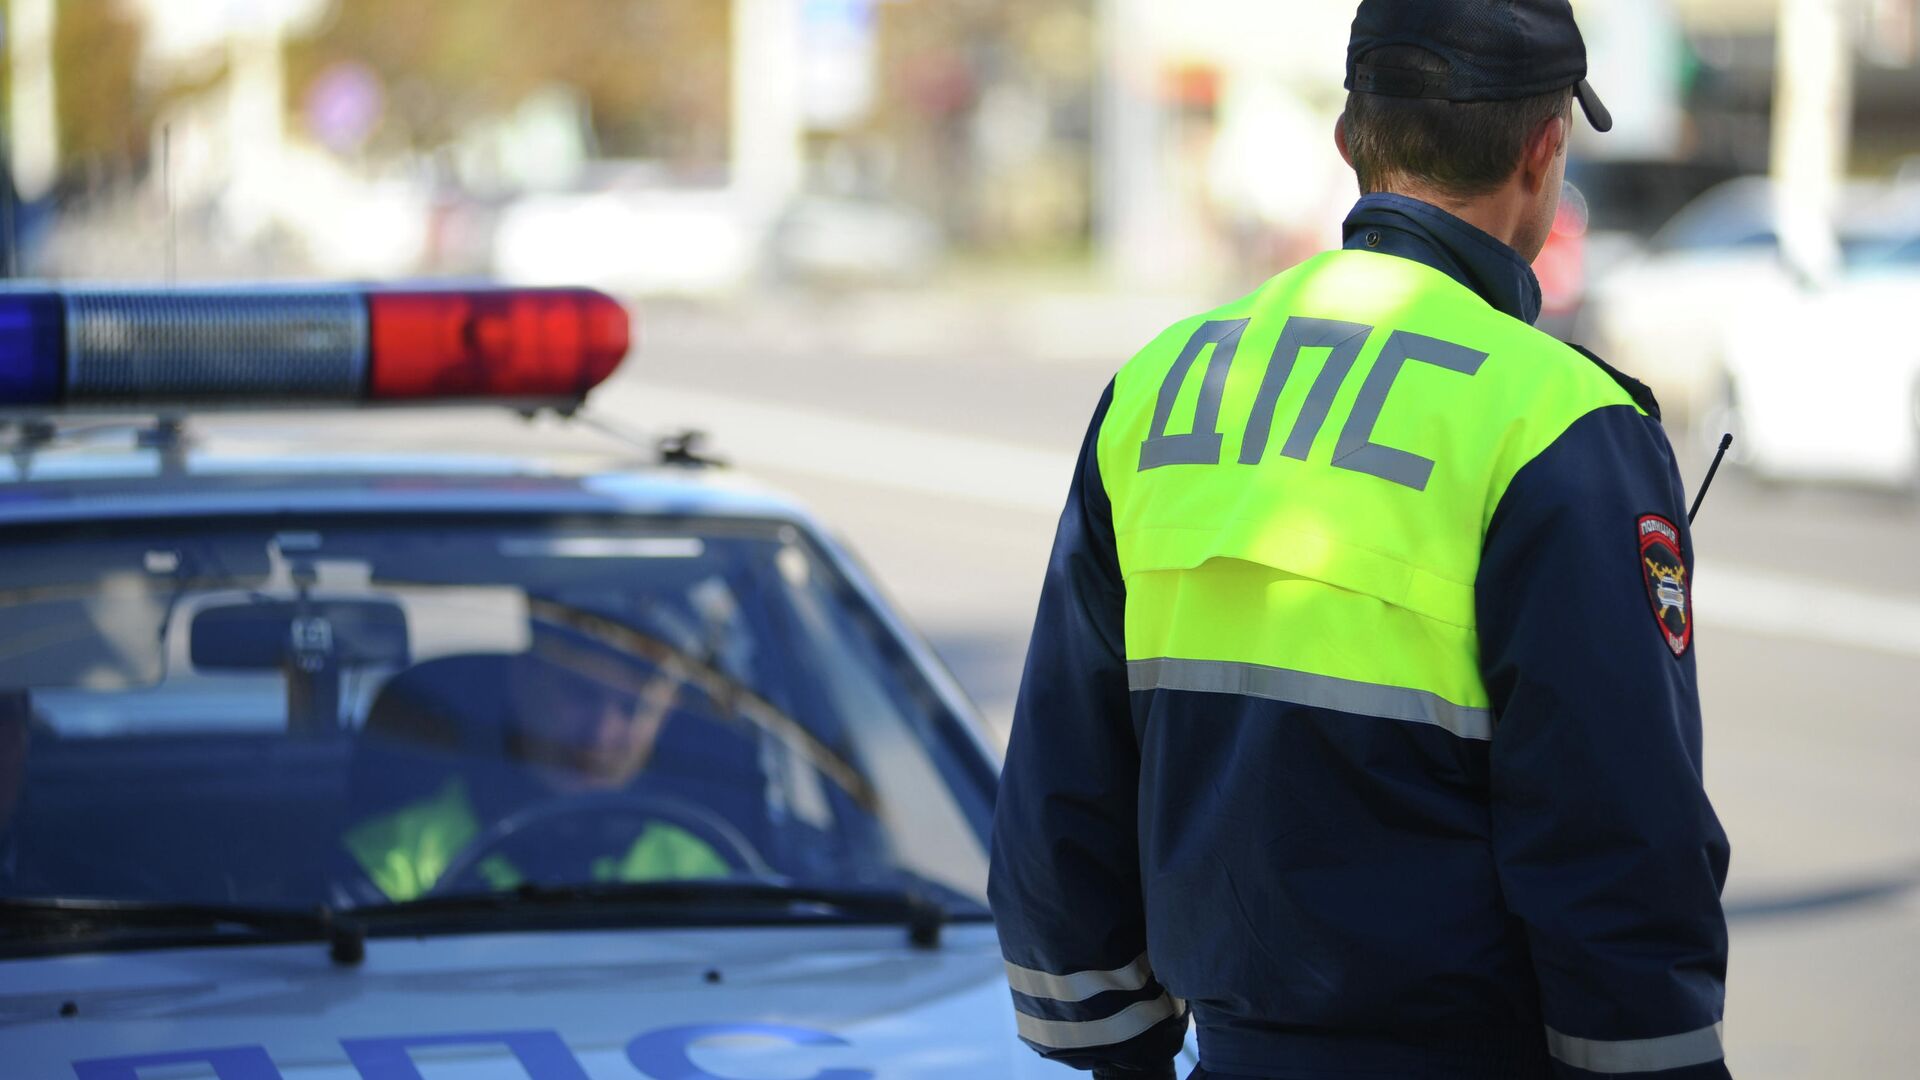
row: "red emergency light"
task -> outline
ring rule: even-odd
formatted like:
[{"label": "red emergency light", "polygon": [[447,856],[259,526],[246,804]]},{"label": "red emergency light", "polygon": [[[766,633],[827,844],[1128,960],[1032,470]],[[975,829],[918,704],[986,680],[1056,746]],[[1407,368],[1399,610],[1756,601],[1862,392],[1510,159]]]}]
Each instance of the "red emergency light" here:
[{"label": "red emergency light", "polygon": [[270,288],[20,289],[0,291],[0,406],[129,406],[474,400],[563,405],[576,403],[613,373],[630,348],[629,315],[613,298],[589,289],[358,290]]}]

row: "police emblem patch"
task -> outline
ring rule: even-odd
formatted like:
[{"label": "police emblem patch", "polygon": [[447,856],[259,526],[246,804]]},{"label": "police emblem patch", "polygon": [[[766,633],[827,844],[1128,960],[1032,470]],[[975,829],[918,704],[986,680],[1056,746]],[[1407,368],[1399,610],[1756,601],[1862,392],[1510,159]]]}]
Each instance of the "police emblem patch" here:
[{"label": "police emblem patch", "polygon": [[1650,604],[1668,647],[1677,658],[1683,656],[1691,644],[1691,601],[1687,578],[1689,573],[1682,557],[1680,535],[1673,522],[1659,515],[1646,515],[1639,519],[1637,532],[1642,568]]}]

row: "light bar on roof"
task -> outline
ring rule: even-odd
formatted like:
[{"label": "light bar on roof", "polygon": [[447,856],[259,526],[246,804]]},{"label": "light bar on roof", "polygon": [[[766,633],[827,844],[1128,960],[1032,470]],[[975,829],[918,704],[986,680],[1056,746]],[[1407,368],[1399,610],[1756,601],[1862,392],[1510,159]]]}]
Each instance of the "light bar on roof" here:
[{"label": "light bar on roof", "polygon": [[612,374],[630,347],[626,310],[605,294],[585,289],[376,290],[171,288],[127,290],[0,290],[0,406],[109,406],[459,400],[575,403]]}]

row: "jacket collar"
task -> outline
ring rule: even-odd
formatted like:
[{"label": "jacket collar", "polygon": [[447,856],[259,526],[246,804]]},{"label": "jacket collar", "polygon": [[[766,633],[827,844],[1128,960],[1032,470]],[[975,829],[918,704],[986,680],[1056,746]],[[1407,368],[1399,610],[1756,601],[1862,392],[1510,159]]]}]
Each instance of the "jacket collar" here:
[{"label": "jacket collar", "polygon": [[1344,222],[1345,249],[1370,250],[1409,259],[1439,270],[1475,292],[1497,310],[1532,325],[1540,315],[1542,302],[1540,286],[1531,268],[1514,249],[1476,227],[1428,203],[1395,194],[1382,193],[1363,196]]}]

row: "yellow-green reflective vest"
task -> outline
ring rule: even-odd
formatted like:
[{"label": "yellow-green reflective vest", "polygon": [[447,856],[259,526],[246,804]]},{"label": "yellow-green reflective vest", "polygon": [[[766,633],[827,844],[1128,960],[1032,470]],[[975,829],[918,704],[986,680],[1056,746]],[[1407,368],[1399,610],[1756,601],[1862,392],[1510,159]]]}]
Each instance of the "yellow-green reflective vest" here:
[{"label": "yellow-green reflective vest", "polygon": [[[482,831],[463,780],[455,777],[432,796],[352,827],[342,838],[346,848],[379,889],[393,902],[405,902],[422,896],[438,882],[452,859]],[[681,828],[654,821],[646,826],[623,855],[598,858],[591,865],[592,880],[631,882],[726,877],[730,869],[711,846]],[[494,889],[511,889],[525,879],[506,857],[495,854],[477,864],[476,870]]]},{"label": "yellow-green reflective vest", "polygon": [[1502,496],[1517,472],[1589,411],[1634,401],[1605,371],[1573,349],[1500,312],[1444,273],[1410,260],[1365,251],[1336,251],[1305,262],[1237,302],[1175,325],[1135,357],[1118,375],[1097,448],[1125,585],[1125,639],[1131,687],[1240,693],[1367,715],[1438,724],[1465,738],[1490,739],[1493,719],[1478,667],[1475,591],[1483,539]]}]

